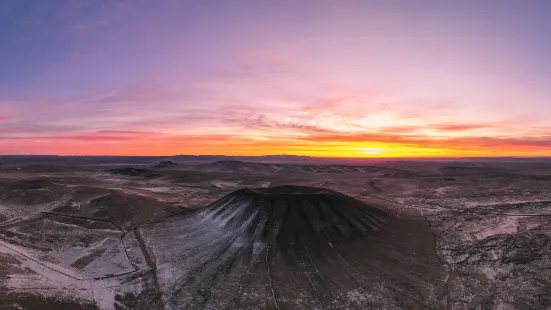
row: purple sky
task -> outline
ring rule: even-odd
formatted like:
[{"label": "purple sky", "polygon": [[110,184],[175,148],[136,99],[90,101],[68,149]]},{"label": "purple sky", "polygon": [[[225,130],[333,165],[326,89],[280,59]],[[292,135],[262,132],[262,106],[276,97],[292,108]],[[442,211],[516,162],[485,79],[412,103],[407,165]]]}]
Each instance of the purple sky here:
[{"label": "purple sky", "polygon": [[48,1],[4,0],[0,12],[0,154],[172,154],[176,153],[259,154],[287,153],[332,156],[551,155],[551,1],[472,1],[238,1],[54,0]]}]

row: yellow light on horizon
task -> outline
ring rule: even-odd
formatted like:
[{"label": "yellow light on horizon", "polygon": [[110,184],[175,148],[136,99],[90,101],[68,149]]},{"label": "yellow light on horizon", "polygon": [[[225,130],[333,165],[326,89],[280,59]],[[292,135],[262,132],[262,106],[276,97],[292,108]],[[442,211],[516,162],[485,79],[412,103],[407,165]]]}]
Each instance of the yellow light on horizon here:
[{"label": "yellow light on horizon", "polygon": [[361,151],[363,151],[363,154],[370,155],[378,155],[383,153],[383,149],[382,148],[368,147],[369,148],[365,148]]}]

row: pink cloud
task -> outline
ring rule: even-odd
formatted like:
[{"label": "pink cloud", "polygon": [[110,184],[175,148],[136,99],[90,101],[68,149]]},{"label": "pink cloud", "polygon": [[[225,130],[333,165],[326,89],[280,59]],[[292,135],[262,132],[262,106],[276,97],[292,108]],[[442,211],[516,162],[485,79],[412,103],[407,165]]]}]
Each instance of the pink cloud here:
[{"label": "pink cloud", "polygon": [[532,137],[524,138],[497,138],[485,137],[433,139],[420,135],[407,136],[384,132],[355,134],[339,132],[321,131],[316,128],[306,128],[300,126],[292,129],[308,134],[304,136],[288,137],[277,137],[267,140],[258,140],[253,136],[243,133],[180,135],[163,134],[154,132],[114,131],[89,132],[78,134],[43,137],[39,136],[13,137],[0,137],[0,153],[9,154],[96,154],[149,155],[194,154],[268,154],[282,151],[307,153],[315,149],[331,148],[334,143],[382,143],[391,146],[431,149],[452,150],[464,152],[477,152],[482,151],[497,155],[516,154],[520,152],[551,153],[551,136]]},{"label": "pink cloud", "polygon": [[32,136],[0,137],[0,141],[20,142],[47,141],[55,142],[56,141],[71,141],[77,143],[102,142],[114,142],[118,141],[123,142],[128,142],[139,139],[150,139],[161,135],[153,132],[122,131],[98,131],[96,132],[91,132],[67,135]]}]

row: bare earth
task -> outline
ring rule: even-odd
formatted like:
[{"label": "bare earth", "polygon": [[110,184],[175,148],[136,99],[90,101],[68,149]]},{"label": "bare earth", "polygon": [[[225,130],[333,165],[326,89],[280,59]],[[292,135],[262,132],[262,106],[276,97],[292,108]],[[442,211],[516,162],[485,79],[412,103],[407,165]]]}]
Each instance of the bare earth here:
[{"label": "bare earth", "polygon": [[232,158],[180,156],[165,158],[142,157],[51,157],[0,156],[0,309],[551,309],[551,159],[476,159],[397,161],[322,160],[299,157]]}]

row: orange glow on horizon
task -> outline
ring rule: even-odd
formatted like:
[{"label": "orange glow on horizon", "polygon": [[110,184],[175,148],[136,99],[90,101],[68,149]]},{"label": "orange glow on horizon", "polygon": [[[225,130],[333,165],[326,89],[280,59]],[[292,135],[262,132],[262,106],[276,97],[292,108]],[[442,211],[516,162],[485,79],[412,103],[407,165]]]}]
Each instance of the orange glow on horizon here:
[{"label": "orange glow on horizon", "polygon": [[[122,155],[145,156],[166,156],[182,154],[189,155],[261,156],[278,154],[334,158],[404,158],[459,157],[551,156],[551,147],[526,144],[517,145],[520,142],[496,141],[489,142],[484,139],[472,139],[463,141],[449,140],[444,141],[432,140],[420,141],[415,143],[407,142],[336,141],[294,140],[275,140],[241,139],[218,136],[190,137],[162,135],[138,134],[137,136],[107,137],[88,135],[73,137],[64,137],[36,138],[30,141],[14,141],[2,144],[0,152],[6,154],[46,154],[69,155]],[[36,151],[36,145],[40,145],[40,152]]]}]

